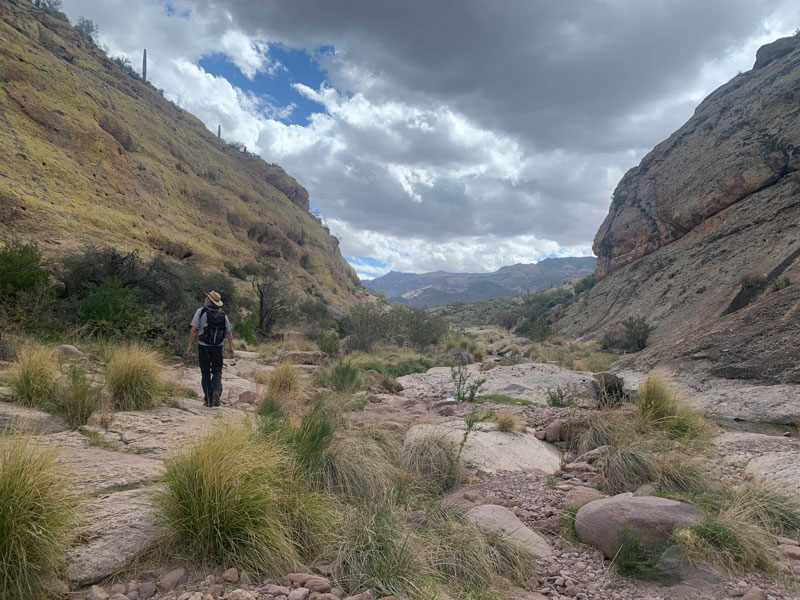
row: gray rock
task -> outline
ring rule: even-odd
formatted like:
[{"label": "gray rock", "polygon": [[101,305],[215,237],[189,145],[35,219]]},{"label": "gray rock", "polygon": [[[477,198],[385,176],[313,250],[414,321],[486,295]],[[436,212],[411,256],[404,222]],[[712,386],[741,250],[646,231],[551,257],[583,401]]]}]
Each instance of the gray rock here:
[{"label": "gray rock", "polygon": [[661,555],[658,561],[654,567],[655,571],[665,577],[677,581],[700,581],[713,584],[722,583],[726,578],[715,570],[706,566],[689,564],[685,562],[681,550],[676,546],[669,546]]},{"label": "gray rock", "polygon": [[636,537],[643,548],[654,549],[664,544],[676,528],[690,526],[706,519],[702,511],[691,505],[659,497],[634,497],[628,493],[590,502],[583,506],[578,512],[575,519],[575,529],[581,542],[598,547],[609,558],[615,557],[621,545],[621,537],[623,530]]},{"label": "gray rock", "polygon": [[90,589],[86,597],[87,600],[108,600],[109,596],[103,588],[94,584]]},{"label": "gray rock", "polygon": [[557,442],[561,440],[562,432],[562,426],[563,422],[560,420],[555,420],[548,425],[545,430],[545,435],[544,439],[548,442]]},{"label": "gray rock", "polygon": [[74,346],[65,344],[57,346],[53,349],[52,353],[55,358],[63,360],[77,360],[85,357],[84,353]]},{"label": "gray rock", "polygon": [[290,591],[289,587],[273,584],[267,584],[264,589],[265,592],[274,596],[288,595]]},{"label": "gray rock", "polygon": [[468,511],[467,516],[477,527],[487,532],[505,535],[521,544],[535,556],[542,558],[553,555],[553,551],[548,542],[542,537],[530,529],[510,510],[502,506],[489,504],[476,507]]},{"label": "gray rock", "polygon": [[156,586],[153,582],[147,581],[139,584],[138,589],[139,595],[143,598],[150,598],[155,595],[157,590]]},{"label": "gray rock", "polygon": [[32,409],[8,402],[0,401],[0,430],[12,429],[16,429],[35,434],[50,434],[65,431],[66,427],[60,420],[45,412]]},{"label": "gray rock", "polygon": [[767,596],[766,592],[759,588],[755,587],[750,589],[742,596],[742,600],[767,600],[768,596]]},{"label": "gray rock", "polygon": [[792,451],[790,452],[768,452],[751,460],[747,465],[745,472],[767,482],[783,485],[790,491],[794,493],[800,493],[800,451]]},{"label": "gray rock", "polygon": [[222,579],[229,583],[235,583],[239,582],[239,571],[233,567],[226,570],[222,573]]},{"label": "gray rock", "polygon": [[580,507],[591,502],[604,498],[606,496],[594,488],[583,486],[576,486],[567,492],[565,499],[565,505],[569,507]]},{"label": "gray rock", "polygon": [[[240,589],[236,589],[231,592],[228,597],[228,600],[256,600],[256,596],[255,596],[250,592],[246,590]],[[289,596],[290,600],[293,600],[291,594]],[[301,598],[300,600],[305,600],[305,598]]]},{"label": "gray rock", "polygon": [[291,591],[288,596],[288,600],[307,600],[311,592],[309,589],[302,587]]}]

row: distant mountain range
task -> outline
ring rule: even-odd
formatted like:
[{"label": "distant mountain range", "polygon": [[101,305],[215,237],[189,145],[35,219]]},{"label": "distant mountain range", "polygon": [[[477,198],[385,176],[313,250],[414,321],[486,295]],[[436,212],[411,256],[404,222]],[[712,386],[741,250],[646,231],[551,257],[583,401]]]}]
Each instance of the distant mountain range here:
[{"label": "distant mountain range", "polygon": [[533,264],[519,264],[503,267],[492,273],[452,273],[441,271],[419,274],[397,272],[393,271],[381,277],[363,283],[373,293],[385,293],[390,302],[398,302],[417,307],[434,307],[459,301],[466,302],[513,296],[522,293],[550,288],[570,280],[587,276],[595,270],[596,261],[594,257],[548,258]]}]

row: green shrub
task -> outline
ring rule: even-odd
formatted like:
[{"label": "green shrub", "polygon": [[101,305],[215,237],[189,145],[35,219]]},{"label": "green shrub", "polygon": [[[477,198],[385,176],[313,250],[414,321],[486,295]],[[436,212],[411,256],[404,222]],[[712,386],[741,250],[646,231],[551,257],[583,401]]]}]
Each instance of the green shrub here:
[{"label": "green shrub", "polygon": [[607,350],[624,350],[630,352],[637,352],[642,350],[646,347],[650,334],[655,330],[654,326],[649,325],[644,317],[630,317],[622,322],[623,331],[611,330],[605,332],[600,342],[602,349]]},{"label": "green shrub", "polygon": [[214,564],[235,565],[248,572],[278,576],[297,568],[300,563],[298,548],[292,537],[292,524],[298,515],[287,515],[286,506],[301,510],[302,505],[286,500],[284,487],[290,476],[290,457],[274,440],[253,441],[251,429],[243,425],[223,425],[200,439],[167,463],[164,476],[165,486],[156,498],[160,516],[176,545],[200,560]]},{"label": "green shrub", "polygon": [[258,324],[258,317],[255,313],[251,313],[234,324],[233,329],[236,335],[244,340],[247,345],[255,345],[259,342],[253,330]]},{"label": "green shrub", "polygon": [[340,343],[340,339],[338,335],[335,331],[331,331],[327,332],[321,332],[317,337],[316,342],[320,350],[331,356],[338,354]]},{"label": "green shrub", "polygon": [[15,401],[21,405],[36,408],[46,408],[54,399],[56,388],[56,381],[59,371],[51,352],[48,348],[39,346],[29,346],[22,350],[17,363],[12,370],[10,385]]},{"label": "green shrub", "polygon": [[342,325],[344,332],[349,337],[348,344],[353,349],[359,349],[369,352],[376,343],[387,339],[393,334],[393,318],[389,311],[379,304],[374,302],[362,301],[352,307],[343,320]]},{"label": "green shrub", "polygon": [[68,375],[68,386],[61,392],[58,404],[59,412],[69,426],[74,429],[86,425],[99,403],[99,396],[98,389],[92,385],[87,377],[86,368],[71,364]]},{"label": "green shrub", "polygon": [[344,393],[354,393],[358,391],[362,388],[363,382],[362,376],[358,368],[353,365],[350,361],[341,361],[320,373],[318,380],[325,386],[334,391]]},{"label": "green shrub", "polygon": [[554,388],[556,389],[547,388],[548,406],[560,408],[566,408],[574,406],[578,403],[578,399],[576,395],[568,389],[566,390],[560,387]]},{"label": "green shrub", "polygon": [[440,342],[447,334],[450,327],[448,322],[442,317],[430,314],[419,308],[411,308],[396,304],[392,309],[397,326],[396,335],[407,340],[417,349],[423,350],[429,346]]},{"label": "green shrub", "polygon": [[48,280],[51,272],[42,265],[43,259],[36,245],[14,242],[0,248],[0,303],[5,304],[12,302],[25,292],[48,286]]},{"label": "green shrub", "polygon": [[88,296],[82,303],[82,314],[83,322],[89,327],[91,332],[96,335],[109,338],[139,336],[145,333],[149,327],[150,316],[137,302],[129,289],[123,286],[121,282],[115,279],[110,279],[103,282],[98,289]]},{"label": "green shrub", "polygon": [[23,436],[0,433],[0,533],[0,600],[37,600],[45,596],[43,585],[63,564],[70,540],[73,534],[78,506],[71,479],[53,451],[42,447]]},{"label": "green shrub", "polygon": [[114,407],[120,410],[145,410],[154,407],[164,392],[164,384],[161,374],[163,368],[158,354],[135,343],[130,343],[117,348],[112,354],[106,365],[105,373],[106,383],[110,391]]}]

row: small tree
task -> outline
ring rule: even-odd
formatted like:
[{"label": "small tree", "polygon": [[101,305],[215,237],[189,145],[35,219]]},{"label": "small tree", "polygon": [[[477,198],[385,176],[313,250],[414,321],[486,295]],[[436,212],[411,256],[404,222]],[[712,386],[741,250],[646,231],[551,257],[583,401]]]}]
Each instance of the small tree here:
[{"label": "small tree", "polygon": [[263,264],[260,270],[250,276],[250,282],[258,300],[257,324],[255,328],[256,332],[264,337],[269,337],[275,326],[279,321],[292,315],[294,311],[295,299],[282,283],[278,271]]},{"label": "small tree", "polygon": [[97,45],[96,37],[98,33],[98,26],[90,19],[80,16],[74,28],[77,34],[94,45]]},{"label": "small tree", "polygon": [[344,331],[349,336],[351,348],[369,351],[379,340],[384,340],[391,336],[393,327],[393,319],[385,307],[375,302],[362,301],[351,308],[344,320],[343,325]]}]

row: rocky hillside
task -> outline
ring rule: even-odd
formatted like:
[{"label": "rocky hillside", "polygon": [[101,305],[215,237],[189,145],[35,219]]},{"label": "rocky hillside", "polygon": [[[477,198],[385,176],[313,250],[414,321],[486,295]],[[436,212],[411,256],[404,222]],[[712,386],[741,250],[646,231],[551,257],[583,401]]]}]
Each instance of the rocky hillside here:
[{"label": "rocky hillside", "polygon": [[440,271],[420,274],[392,272],[365,284],[372,291],[385,293],[390,301],[398,301],[412,306],[433,307],[459,301],[466,302],[513,296],[522,293],[549,288],[577,278],[582,278],[594,271],[596,262],[594,257],[548,258],[534,264],[518,264],[504,267],[492,273],[452,273]]},{"label": "rocky hillside", "polygon": [[759,49],[754,67],[731,80],[706,98],[685,125],[656,147],[621,180],[614,193],[610,211],[595,238],[599,283],[566,313],[559,326],[566,334],[595,336],[629,316],[644,316],[656,327],[651,347],[626,362],[640,369],[672,362],[684,370],[721,377],[781,383],[800,383],[800,166],[800,35],[778,40]]},{"label": "rocky hillside", "polygon": [[122,250],[138,250],[145,256],[161,253],[197,264],[206,270],[222,270],[225,262],[241,266],[264,256],[279,266],[298,293],[314,295],[336,305],[348,305],[360,285],[356,274],[342,258],[336,241],[309,212],[308,192],[283,170],[216,138],[198,119],[162,97],[157,90],[128,74],[96,47],[79,37],[69,24],[50,17],[25,0],[0,2],[0,239],[12,237],[35,242],[51,256],[89,244],[113,246]]}]

